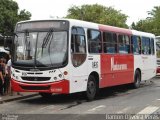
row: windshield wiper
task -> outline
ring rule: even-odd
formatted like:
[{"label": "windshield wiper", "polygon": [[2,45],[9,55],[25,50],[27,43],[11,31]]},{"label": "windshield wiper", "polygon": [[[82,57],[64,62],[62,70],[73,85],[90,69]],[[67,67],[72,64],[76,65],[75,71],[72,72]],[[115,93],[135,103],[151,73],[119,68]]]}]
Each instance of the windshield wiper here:
[{"label": "windshield wiper", "polygon": [[53,29],[50,29],[48,33],[47,31],[47,34],[44,39],[42,45],[42,56],[43,54],[43,49],[46,48],[47,45],[51,37],[52,37]]},{"label": "windshield wiper", "polygon": [[44,47],[45,49],[51,37],[53,30],[54,29],[50,29],[48,33],[47,31],[47,34],[44,39],[42,45],[42,50]]},{"label": "windshield wiper", "polygon": [[31,48],[30,43],[31,42],[27,40],[30,39],[29,33],[27,29],[25,32],[25,51],[27,51],[27,55],[26,58],[29,59],[30,55]]},{"label": "windshield wiper", "polygon": [[[14,34],[14,39],[15,43],[17,44],[14,45],[18,46],[18,36],[15,32]],[[15,37],[16,37],[16,38],[15,39]],[[16,40],[17,41],[15,41],[15,40]]]}]

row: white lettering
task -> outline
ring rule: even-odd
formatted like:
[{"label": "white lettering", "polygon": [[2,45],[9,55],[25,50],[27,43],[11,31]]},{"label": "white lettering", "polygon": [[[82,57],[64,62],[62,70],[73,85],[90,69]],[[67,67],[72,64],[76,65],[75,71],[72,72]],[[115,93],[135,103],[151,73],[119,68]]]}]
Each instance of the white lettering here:
[{"label": "white lettering", "polygon": [[114,63],[114,57],[112,57],[111,60],[111,71],[120,70],[127,70],[127,64],[120,64]]}]

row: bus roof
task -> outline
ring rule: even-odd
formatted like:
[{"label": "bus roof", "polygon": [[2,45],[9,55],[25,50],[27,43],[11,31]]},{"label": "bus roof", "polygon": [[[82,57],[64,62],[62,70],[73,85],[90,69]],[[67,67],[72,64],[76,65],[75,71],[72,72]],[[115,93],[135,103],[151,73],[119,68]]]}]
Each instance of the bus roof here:
[{"label": "bus roof", "polygon": [[[31,20],[21,21],[16,24],[21,23],[30,22],[47,21],[62,20],[64,20],[69,21],[71,26],[80,26],[85,28],[98,29],[106,31],[121,33],[123,34],[123,33],[131,35],[133,34],[134,35],[143,36],[155,38],[155,35],[151,33],[143,32],[135,30],[128,29],[124,28],[117,27],[106,25],[104,25],[96,23],[79,20],[73,19],[42,19],[40,20]],[[160,36],[158,36],[156,37],[160,37]]]},{"label": "bus roof", "polygon": [[73,19],[44,19],[40,20],[31,20],[21,21],[16,24],[21,23],[30,22],[41,21],[45,21],[60,20],[64,20],[69,21],[71,26],[81,26],[85,28],[89,28],[96,29],[104,30],[114,32],[126,33],[131,34],[131,30],[123,28],[116,27],[107,25],[104,25],[96,23],[79,20]]},{"label": "bus roof", "polygon": [[155,35],[151,33],[143,32],[135,30],[131,30],[133,35],[142,36],[153,38],[155,38]]},{"label": "bus roof", "polygon": [[100,23],[99,28],[101,30],[113,32],[122,33],[123,35],[123,33],[131,35],[132,33],[130,29],[121,28],[107,25],[101,25]]},{"label": "bus roof", "polygon": [[98,28],[98,24],[96,23],[89,22],[80,20],[72,19],[43,19],[39,20],[31,20],[21,21],[16,24],[22,23],[31,22],[37,22],[35,21],[39,22],[43,21],[41,22],[46,21],[52,21],[61,20],[64,21],[62,20],[66,21],[65,20],[70,22],[70,25],[75,26],[79,26],[77,25],[84,27],[93,27],[94,29],[94,27]]}]

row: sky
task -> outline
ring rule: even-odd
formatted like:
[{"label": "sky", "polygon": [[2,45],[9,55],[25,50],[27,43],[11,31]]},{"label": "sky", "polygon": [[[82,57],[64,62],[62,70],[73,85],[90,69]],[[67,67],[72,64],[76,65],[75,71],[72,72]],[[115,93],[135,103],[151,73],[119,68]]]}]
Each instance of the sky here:
[{"label": "sky", "polygon": [[53,18],[59,17],[59,18],[63,17],[67,15],[67,10],[74,5],[79,6],[86,4],[90,4],[90,5],[98,3],[97,4],[103,5],[107,7],[111,7],[110,6],[117,10],[121,10],[121,13],[128,15],[127,23],[129,26],[133,23],[131,22],[136,22],[147,17],[148,17],[147,11],[151,11],[152,10],[154,6],[160,6],[160,0],[13,0],[16,1],[18,3],[20,10],[25,9],[31,13],[32,15],[31,19],[33,20],[38,19],[47,19],[52,17]]}]

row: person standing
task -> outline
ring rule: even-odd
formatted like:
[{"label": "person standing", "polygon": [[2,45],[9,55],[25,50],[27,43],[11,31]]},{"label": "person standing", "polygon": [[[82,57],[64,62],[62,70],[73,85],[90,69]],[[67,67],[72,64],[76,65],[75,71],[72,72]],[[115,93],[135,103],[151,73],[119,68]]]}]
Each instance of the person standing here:
[{"label": "person standing", "polygon": [[3,65],[3,61],[4,60],[0,59],[0,94],[3,95],[4,93],[4,78],[3,74],[4,70]]},{"label": "person standing", "polygon": [[1,59],[4,61],[2,62],[3,64],[2,63],[3,70],[2,74],[3,73],[4,82],[3,87],[3,92],[5,96],[7,94],[7,90],[8,82],[6,68],[6,59],[5,58]]},{"label": "person standing", "polygon": [[6,68],[7,76],[6,74],[7,83],[8,81],[7,88],[7,93],[9,93],[13,94],[11,88],[11,56],[9,54],[9,58],[10,58],[7,63]]}]

